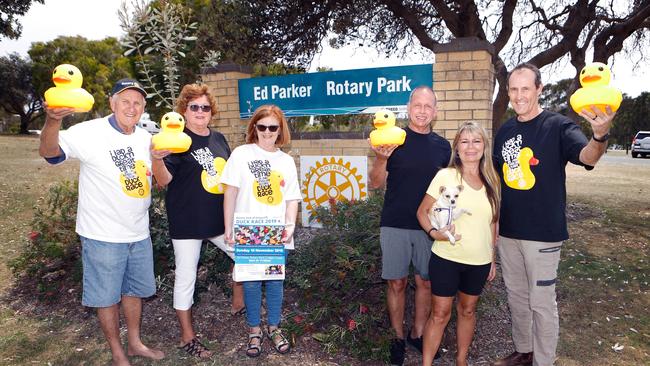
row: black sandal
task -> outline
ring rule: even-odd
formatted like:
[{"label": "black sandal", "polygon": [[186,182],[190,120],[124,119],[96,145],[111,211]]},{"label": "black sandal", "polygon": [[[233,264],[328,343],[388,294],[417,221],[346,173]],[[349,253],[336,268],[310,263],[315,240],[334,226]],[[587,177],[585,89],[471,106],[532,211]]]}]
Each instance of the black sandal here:
[{"label": "black sandal", "polygon": [[186,352],[192,356],[196,357],[200,359],[205,359],[210,358],[213,354],[207,347],[200,342],[198,338],[195,337],[190,341],[183,346],[179,347],[178,348]]},{"label": "black sandal", "polygon": [[[261,354],[262,350],[263,334],[261,329],[259,333],[250,333],[248,336],[249,339],[246,351],[247,356],[252,358],[257,357]],[[259,344],[252,343],[254,339],[259,339]]]},{"label": "black sandal", "polygon": [[[273,344],[276,351],[281,354],[285,354],[289,352],[291,348],[290,344],[286,337],[282,333],[281,328],[277,328],[272,331],[268,329],[267,335]],[[285,347],[287,348],[282,348]]]}]

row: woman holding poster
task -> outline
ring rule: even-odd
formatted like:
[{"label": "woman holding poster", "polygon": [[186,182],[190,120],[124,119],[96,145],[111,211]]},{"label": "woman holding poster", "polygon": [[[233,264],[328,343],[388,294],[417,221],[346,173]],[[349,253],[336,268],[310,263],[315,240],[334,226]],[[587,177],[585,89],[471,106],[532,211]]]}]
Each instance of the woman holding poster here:
[{"label": "woman holding poster", "polygon": [[[301,196],[295,163],[292,157],[279,149],[290,142],[290,132],[284,113],[275,105],[262,105],[254,113],[247,127],[246,144],[236,148],[227,163],[221,181],[226,187],[224,199],[225,242],[231,245],[235,244],[234,231],[235,215],[265,216],[271,218],[278,217],[283,218],[284,224],[281,240],[286,249],[294,249],[293,238],[298,205]],[[281,318],[283,294],[283,280],[254,280],[243,282],[247,323],[249,327],[248,343],[246,353],[250,358],[261,355],[263,335],[260,313],[262,296],[262,283],[266,289],[267,319],[267,336],[278,353],[285,354],[290,351],[290,344],[279,328]]]}]

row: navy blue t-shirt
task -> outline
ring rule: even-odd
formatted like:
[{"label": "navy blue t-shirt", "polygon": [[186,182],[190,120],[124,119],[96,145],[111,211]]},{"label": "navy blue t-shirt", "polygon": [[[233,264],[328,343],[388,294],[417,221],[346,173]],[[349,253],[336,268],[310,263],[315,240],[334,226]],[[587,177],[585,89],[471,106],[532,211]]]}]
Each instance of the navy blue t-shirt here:
[{"label": "navy blue t-shirt", "polygon": [[588,141],[578,125],[565,116],[552,112],[544,111],[535,118],[526,122],[520,122],[514,117],[508,120],[498,131],[494,139],[494,148],[493,159],[501,180],[502,199],[500,212],[499,235],[515,239],[548,242],[556,242],[568,239],[568,233],[566,219],[566,178],[565,169],[567,162],[584,166],[579,159],[580,152]]},{"label": "navy blue t-shirt", "polygon": [[394,150],[387,162],[387,184],[380,226],[417,230],[421,228],[416,215],[419,206],[431,181],[440,168],[447,167],[451,156],[451,147],[449,142],[434,132],[423,134],[417,133],[405,127],[406,135],[405,143]]},{"label": "navy blue t-shirt", "polygon": [[173,177],[167,188],[166,203],[169,225],[170,237],[174,239],[201,239],[210,238],[224,233],[223,210],[223,194],[211,193],[208,189],[214,190],[209,175],[216,173],[220,178],[221,172],[214,159],[220,157],[227,160],[231,151],[223,134],[213,131],[207,136],[196,135],[187,128],[183,131],[191,137],[192,143],[188,151],[170,155],[164,159],[165,165]]}]

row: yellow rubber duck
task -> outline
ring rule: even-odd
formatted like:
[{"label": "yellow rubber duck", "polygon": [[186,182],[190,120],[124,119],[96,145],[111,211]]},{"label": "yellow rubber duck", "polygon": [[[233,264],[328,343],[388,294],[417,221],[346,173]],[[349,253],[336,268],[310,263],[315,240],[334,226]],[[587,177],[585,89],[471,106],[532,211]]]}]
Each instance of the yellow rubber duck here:
[{"label": "yellow rubber duck", "polygon": [[148,177],[151,176],[151,172],[143,160],[135,160],[135,169],[127,173],[126,177],[124,173],[120,173],[120,180],[123,190],[128,196],[136,198],[144,198],[149,196],[150,192],[150,186]]},{"label": "yellow rubber duck", "polygon": [[285,184],[282,174],[271,169],[268,179],[268,185],[263,186],[256,180],[254,181],[253,188],[253,194],[258,201],[264,204],[274,206],[283,203],[283,195],[281,189]]},{"label": "yellow rubber duck", "polygon": [[373,124],[376,129],[370,133],[370,141],[372,146],[385,145],[401,145],[404,143],[406,136],[406,132],[402,129],[396,126],[395,123],[396,118],[394,113],[388,110],[381,110],[376,112]]},{"label": "yellow rubber duck", "polygon": [[76,112],[86,112],[92,109],[94,102],[94,97],[82,88],[83,76],[78,68],[69,64],[61,64],[54,69],[52,77],[55,86],[48,89],[45,93],[45,99],[49,107],[57,107],[74,108]]},{"label": "yellow rubber duck", "polygon": [[584,109],[589,110],[591,105],[597,106],[601,111],[605,112],[605,108],[608,104],[613,112],[617,111],[621,103],[622,99],[621,91],[608,85],[611,78],[611,72],[607,64],[596,62],[587,65],[581,70],[580,77],[580,82],[582,86],[570,97],[570,103],[574,111],[577,113]]},{"label": "yellow rubber duck", "polygon": [[221,183],[221,175],[226,164],[226,160],[221,157],[215,158],[213,163],[214,171],[209,173],[207,170],[203,170],[201,175],[201,179],[202,185],[206,191],[215,194],[224,194],[224,189]]},{"label": "yellow rubber duck", "polygon": [[503,164],[504,182],[511,188],[521,190],[529,190],[535,185],[535,177],[530,168],[530,166],[534,166],[538,164],[539,160],[535,158],[532,149],[525,147],[519,153],[517,160],[517,166],[510,166],[506,163]]},{"label": "yellow rubber duck", "polygon": [[184,118],[181,114],[174,112],[168,112],[161,118],[161,131],[157,134],[153,136],[152,141],[156,150],[169,150],[175,153],[180,153],[188,150],[192,142],[190,137],[183,132],[185,124]]}]

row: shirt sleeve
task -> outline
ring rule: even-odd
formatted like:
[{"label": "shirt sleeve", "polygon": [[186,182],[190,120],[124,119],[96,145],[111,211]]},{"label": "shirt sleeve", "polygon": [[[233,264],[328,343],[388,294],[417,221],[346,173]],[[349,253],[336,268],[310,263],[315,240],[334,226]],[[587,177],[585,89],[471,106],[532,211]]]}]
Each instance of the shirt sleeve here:
[{"label": "shirt sleeve", "polygon": [[434,177],[425,193],[437,200],[440,195],[440,187],[445,184],[446,177],[451,169],[440,169]]},{"label": "shirt sleeve", "polygon": [[285,201],[292,200],[301,200],[302,197],[297,176],[297,169],[292,157],[288,156],[287,169],[288,173],[286,182],[287,186],[285,193]]},{"label": "shirt sleeve", "polygon": [[563,120],[561,135],[562,152],[565,160],[577,165],[585,165],[579,160],[580,153],[585,146],[587,145],[588,141],[579,126],[574,122],[567,118]]},{"label": "shirt sleeve", "polygon": [[228,159],[225,166],[221,176],[221,183],[239,188],[241,184],[241,177],[240,168],[242,164],[240,157],[240,150],[235,149]]},{"label": "shirt sleeve", "polygon": [[83,161],[85,156],[89,156],[85,152],[87,143],[90,139],[84,134],[85,126],[79,124],[69,128],[69,129],[59,132],[59,145],[66,158],[76,158]]},{"label": "shirt sleeve", "polygon": [[169,155],[163,159],[165,165],[167,169],[172,176],[172,177],[176,175],[177,169],[181,162],[181,158],[176,154],[171,154]]}]

